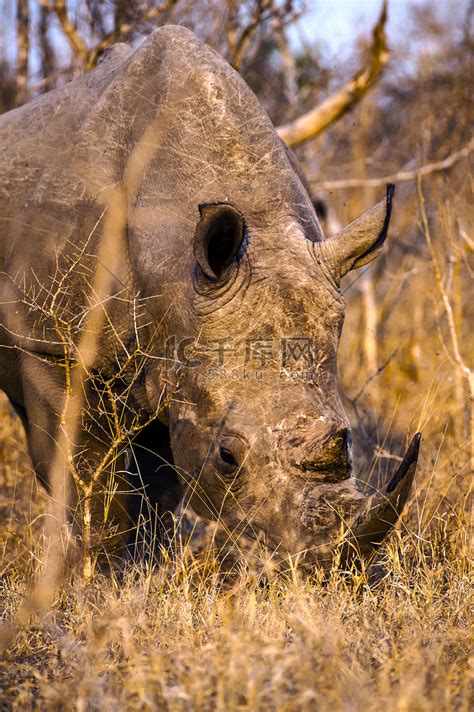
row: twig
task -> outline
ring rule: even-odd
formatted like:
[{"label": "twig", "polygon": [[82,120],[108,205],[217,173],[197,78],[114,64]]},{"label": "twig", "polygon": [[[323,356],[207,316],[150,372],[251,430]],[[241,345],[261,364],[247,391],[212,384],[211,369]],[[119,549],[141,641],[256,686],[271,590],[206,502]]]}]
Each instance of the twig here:
[{"label": "twig", "polygon": [[259,43],[256,44],[253,56],[249,57],[248,52],[257,34],[268,23],[272,23],[275,31],[282,30],[284,26],[296,19],[298,12],[293,9],[291,3],[284,3],[280,8],[274,0],[256,0],[254,10],[248,22],[240,29],[238,16],[241,3],[234,1],[228,3],[229,7],[227,19],[227,39],[229,47],[227,59],[234,69],[239,71],[244,60],[253,61],[259,47]]},{"label": "twig", "polygon": [[311,185],[324,190],[334,190],[352,188],[368,188],[385,186],[389,183],[398,183],[416,180],[432,173],[442,171],[451,167],[459,161],[468,156],[474,149],[474,138],[469,143],[462,148],[447,156],[445,159],[426,164],[416,169],[409,171],[403,171],[390,175],[376,178],[360,179],[356,178],[352,179],[331,181],[320,181],[314,178],[310,179]]},{"label": "twig", "polygon": [[352,405],[355,405],[364,392],[369,383],[387,368],[391,361],[398,351],[400,347],[397,347],[388,357],[384,363],[380,366],[374,372],[369,375],[360,389],[356,395],[352,398],[348,398]]},{"label": "twig", "polygon": [[233,45],[229,59],[229,63],[238,71],[248,48],[261,24],[262,18],[262,8],[261,3],[258,3],[256,11],[251,20],[245,27],[238,38],[236,35],[235,30],[237,8],[234,8],[229,19],[231,27],[228,31],[229,44]]}]

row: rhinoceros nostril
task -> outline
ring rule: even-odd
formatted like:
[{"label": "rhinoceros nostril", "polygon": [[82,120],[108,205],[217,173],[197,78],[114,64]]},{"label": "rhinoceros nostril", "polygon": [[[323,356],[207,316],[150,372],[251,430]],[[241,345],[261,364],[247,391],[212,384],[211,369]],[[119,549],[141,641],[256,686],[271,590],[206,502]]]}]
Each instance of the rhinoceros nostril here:
[{"label": "rhinoceros nostril", "polygon": [[336,443],[339,437],[341,451],[344,453],[348,461],[351,462],[351,458],[352,438],[350,433],[348,429],[344,428],[336,437]]},{"label": "rhinoceros nostril", "polygon": [[334,430],[323,440],[317,439],[308,445],[304,456],[298,464],[299,468],[312,473],[316,476],[319,474],[326,481],[336,481],[350,477],[352,463],[351,452],[352,439],[349,431],[345,426],[335,431]]}]

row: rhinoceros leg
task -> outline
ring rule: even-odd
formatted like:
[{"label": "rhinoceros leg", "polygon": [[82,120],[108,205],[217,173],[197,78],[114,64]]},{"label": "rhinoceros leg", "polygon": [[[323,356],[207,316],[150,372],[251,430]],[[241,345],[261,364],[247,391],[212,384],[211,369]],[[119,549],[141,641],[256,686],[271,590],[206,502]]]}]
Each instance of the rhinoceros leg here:
[{"label": "rhinoceros leg", "polygon": [[[36,354],[28,354],[24,352],[21,359],[21,378],[24,394],[22,407],[30,457],[37,475],[49,490],[51,464],[55,458],[62,410],[64,405],[64,371],[55,360]],[[126,454],[124,450],[117,453],[109,467],[104,469],[93,488],[91,497],[92,533],[92,545],[94,549],[105,554],[105,560],[112,559],[126,550],[131,524],[128,511],[130,487],[126,479],[125,460]],[[87,392],[86,397],[95,418],[83,417],[73,449],[75,453],[74,464],[84,483],[88,482],[109,449],[109,444],[103,434],[107,432],[107,422],[100,422],[99,409],[94,401],[94,393]],[[68,519],[77,538],[81,540],[85,493],[68,472]]]}]

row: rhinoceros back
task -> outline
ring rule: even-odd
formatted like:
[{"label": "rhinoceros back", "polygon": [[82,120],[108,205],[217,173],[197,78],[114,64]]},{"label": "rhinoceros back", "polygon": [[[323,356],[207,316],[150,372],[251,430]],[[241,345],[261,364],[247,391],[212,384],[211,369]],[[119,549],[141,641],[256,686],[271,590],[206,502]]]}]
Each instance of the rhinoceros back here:
[{"label": "rhinoceros back", "polygon": [[62,88],[50,92],[33,100],[25,105],[0,116],[0,262],[4,270],[4,254],[9,245],[12,230],[24,207],[32,198],[44,172],[62,155],[67,155],[73,147],[81,126],[101,95],[115,78],[123,63],[132,54],[132,49],[121,43],[113,48],[94,72],[79,78]]}]

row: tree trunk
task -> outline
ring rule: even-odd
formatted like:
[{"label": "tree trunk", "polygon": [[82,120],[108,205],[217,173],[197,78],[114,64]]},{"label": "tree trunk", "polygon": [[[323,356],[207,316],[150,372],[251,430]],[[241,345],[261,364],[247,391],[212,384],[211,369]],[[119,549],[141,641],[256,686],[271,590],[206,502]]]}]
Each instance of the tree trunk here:
[{"label": "tree trunk", "polygon": [[17,46],[16,79],[17,85],[16,106],[22,105],[27,100],[28,94],[27,81],[28,83],[29,45],[29,0],[17,0],[17,12],[16,16],[17,26]]}]

